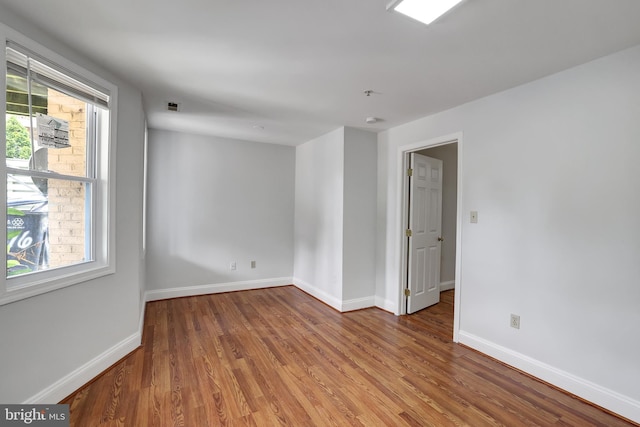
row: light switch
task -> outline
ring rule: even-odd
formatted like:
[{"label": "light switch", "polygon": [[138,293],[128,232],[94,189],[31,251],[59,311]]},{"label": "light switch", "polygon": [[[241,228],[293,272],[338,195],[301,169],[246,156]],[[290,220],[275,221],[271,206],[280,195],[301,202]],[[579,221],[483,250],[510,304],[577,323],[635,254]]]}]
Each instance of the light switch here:
[{"label": "light switch", "polygon": [[478,223],[478,212],[476,211],[471,211],[470,214],[470,222],[473,223]]}]

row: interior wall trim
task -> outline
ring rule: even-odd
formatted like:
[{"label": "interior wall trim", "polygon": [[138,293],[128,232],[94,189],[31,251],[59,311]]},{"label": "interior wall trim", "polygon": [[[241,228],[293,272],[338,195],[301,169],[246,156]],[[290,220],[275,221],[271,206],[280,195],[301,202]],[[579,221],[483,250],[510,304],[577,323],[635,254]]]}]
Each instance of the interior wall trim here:
[{"label": "interior wall trim", "polygon": [[376,301],[375,296],[370,296],[366,297],[347,300],[342,300],[342,312],[346,312],[368,308],[376,306],[375,301]]},{"label": "interior wall trim", "polygon": [[326,304],[338,311],[342,311],[342,301],[339,299],[329,294],[323,290],[301,279],[294,277],[293,280],[293,284],[302,291],[307,293]]},{"label": "interior wall trim", "polygon": [[499,345],[464,331],[460,329],[459,333],[460,343],[472,348],[548,383],[585,400],[630,420],[640,423],[640,402],[612,390],[530,357]]},{"label": "interior wall trim", "polygon": [[91,360],[23,402],[23,404],[51,404],[59,402],[89,382],[94,378],[140,346],[141,342],[141,332],[136,332]]},{"label": "interior wall trim", "polygon": [[152,301],[182,297],[203,295],[244,290],[258,289],[291,285],[293,280],[290,276],[275,278],[245,281],[232,282],[171,288],[155,290],[148,290],[145,294],[146,301]]},{"label": "interior wall trim", "polygon": [[451,281],[440,282],[439,287],[441,292],[449,290],[453,290],[455,287],[455,280],[451,280]]}]

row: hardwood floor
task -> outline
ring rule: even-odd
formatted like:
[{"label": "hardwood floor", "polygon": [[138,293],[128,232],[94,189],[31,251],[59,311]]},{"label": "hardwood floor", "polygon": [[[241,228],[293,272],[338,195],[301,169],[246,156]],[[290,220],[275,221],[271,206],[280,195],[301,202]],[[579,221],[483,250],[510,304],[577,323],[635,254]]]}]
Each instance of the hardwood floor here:
[{"label": "hardwood floor", "polygon": [[72,426],[247,426],[527,426],[629,426],[633,425],[520,373],[465,347],[452,343],[453,291],[442,293],[442,303],[410,316],[398,317],[375,308],[341,314],[292,286],[278,288],[182,298],[148,303],[142,346],[63,402],[70,404]]}]

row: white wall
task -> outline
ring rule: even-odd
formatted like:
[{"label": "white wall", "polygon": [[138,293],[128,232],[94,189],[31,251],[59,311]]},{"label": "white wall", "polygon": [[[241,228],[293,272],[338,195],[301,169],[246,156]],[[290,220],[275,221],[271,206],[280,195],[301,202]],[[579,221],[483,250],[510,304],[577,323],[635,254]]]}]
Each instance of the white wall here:
[{"label": "white wall", "polygon": [[370,306],[375,305],[375,243],[376,209],[377,137],[374,133],[347,127],[345,131],[344,154],[344,185],[343,204],[344,208],[343,241],[343,303],[350,308],[352,304]]},{"label": "white wall", "polygon": [[140,344],[140,293],[144,276],[141,228],[142,220],[142,149],[144,118],[141,95],[139,91],[103,70],[4,10],[0,7],[0,15],[2,22],[118,86],[118,110],[116,200],[116,273],[0,307],[0,379],[0,402],[7,403],[36,402],[55,404]]},{"label": "white wall", "polygon": [[296,147],[294,284],[340,311],[347,311],[375,305],[375,237],[376,215],[376,172],[377,152],[376,135],[367,131],[343,127]]},{"label": "white wall", "polygon": [[294,242],[294,284],[339,310],[342,299],[343,212],[344,176],[343,172],[344,158],[344,128],[340,128],[327,134],[296,147],[295,180],[295,219]]},{"label": "white wall", "polygon": [[[152,299],[285,284],[291,283],[293,268],[293,213],[295,149],[289,146],[259,143],[151,129],[149,133],[149,150],[147,258],[148,293]],[[236,262],[237,270],[230,270],[230,262]],[[249,267],[252,260],[256,261],[256,269]]]},{"label": "white wall", "polygon": [[[640,226],[635,216],[640,209],[640,169],[637,165],[640,154],[640,50],[639,46],[517,88],[400,126],[379,135],[379,156],[384,156],[378,207],[384,216],[384,226],[380,231],[378,253],[385,268],[379,272],[377,288],[382,299],[393,301],[398,292],[398,251],[394,242],[398,220],[396,216],[398,152],[415,143],[462,131],[462,209],[463,215],[460,297],[460,341],[503,360],[636,421],[640,421],[640,341],[637,330],[640,323]],[[509,313],[521,315],[521,330],[509,328]],[[479,224],[468,224],[469,210],[479,211]]]}]

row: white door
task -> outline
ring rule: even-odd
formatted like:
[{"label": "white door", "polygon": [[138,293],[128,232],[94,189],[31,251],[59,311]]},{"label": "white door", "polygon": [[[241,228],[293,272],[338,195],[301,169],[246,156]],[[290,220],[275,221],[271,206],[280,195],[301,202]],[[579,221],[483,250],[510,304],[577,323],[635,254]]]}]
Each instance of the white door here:
[{"label": "white door", "polygon": [[409,295],[407,301],[407,313],[409,314],[440,302],[440,278],[442,203],[442,161],[415,153],[411,153],[410,161],[412,172],[409,179],[409,223],[410,237],[408,237],[408,282]]}]

